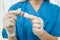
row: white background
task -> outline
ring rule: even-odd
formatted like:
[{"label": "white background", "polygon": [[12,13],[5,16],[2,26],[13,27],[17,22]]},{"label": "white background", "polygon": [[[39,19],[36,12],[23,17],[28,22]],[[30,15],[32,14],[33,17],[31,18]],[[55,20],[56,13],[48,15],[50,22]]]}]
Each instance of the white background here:
[{"label": "white background", "polygon": [[[0,33],[1,37],[0,35],[0,40],[3,40],[2,36],[1,32],[2,34],[2,27],[3,29],[2,20],[3,16],[6,14],[10,6],[16,3],[17,2],[19,2],[19,0],[0,0]],[[50,2],[59,6],[60,6],[60,0],[50,0]],[[60,39],[59,38],[59,40],[60,40]]]}]

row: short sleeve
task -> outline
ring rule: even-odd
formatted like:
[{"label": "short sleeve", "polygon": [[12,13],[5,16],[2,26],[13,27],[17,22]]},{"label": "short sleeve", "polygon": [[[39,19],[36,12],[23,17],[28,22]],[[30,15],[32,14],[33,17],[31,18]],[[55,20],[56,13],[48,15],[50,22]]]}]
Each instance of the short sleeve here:
[{"label": "short sleeve", "polygon": [[[19,2],[15,4],[10,7],[8,11],[13,10],[18,10],[16,9],[21,8],[21,6],[19,6],[23,4]],[[2,34],[3,38],[8,38],[8,36],[6,30],[3,28]],[[16,32],[16,37],[17,35],[17,30]]]},{"label": "short sleeve", "polygon": [[18,8],[22,8],[22,4],[24,3],[21,2],[19,2],[15,4],[10,7],[8,11],[13,10],[17,10]]},{"label": "short sleeve", "polygon": [[59,6],[57,14],[56,19],[53,26],[54,26],[51,31],[51,34],[54,36],[60,36],[60,8]]}]

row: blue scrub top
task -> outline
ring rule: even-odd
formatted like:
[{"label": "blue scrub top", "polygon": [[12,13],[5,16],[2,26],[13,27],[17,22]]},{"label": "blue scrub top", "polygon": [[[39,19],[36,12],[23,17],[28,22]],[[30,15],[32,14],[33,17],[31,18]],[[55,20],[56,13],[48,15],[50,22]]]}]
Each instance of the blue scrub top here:
[{"label": "blue scrub top", "polygon": [[[44,1],[41,5],[38,11],[36,12],[32,6],[28,1],[24,2],[19,2],[10,7],[9,11],[10,10],[17,10],[18,8],[22,8],[22,11],[26,12],[32,15],[34,15],[38,17],[41,17],[44,21],[44,30],[48,33],[53,36],[60,36],[60,7],[59,7],[55,5]],[[19,15],[17,16],[16,25],[16,36],[18,40],[40,40],[37,36],[33,34],[32,29],[32,24],[30,20],[30,19],[23,17]],[[8,38],[8,36],[5,29],[4,28],[2,32],[3,38]]]}]

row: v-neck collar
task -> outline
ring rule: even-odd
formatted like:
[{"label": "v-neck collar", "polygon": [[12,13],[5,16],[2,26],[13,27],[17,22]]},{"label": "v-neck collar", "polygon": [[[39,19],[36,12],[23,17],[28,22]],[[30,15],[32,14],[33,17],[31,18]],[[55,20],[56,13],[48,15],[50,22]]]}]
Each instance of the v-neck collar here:
[{"label": "v-neck collar", "polygon": [[28,3],[33,11],[36,13],[38,13],[41,8],[43,5],[44,1],[43,1],[40,6],[37,12],[33,7],[29,1]]}]

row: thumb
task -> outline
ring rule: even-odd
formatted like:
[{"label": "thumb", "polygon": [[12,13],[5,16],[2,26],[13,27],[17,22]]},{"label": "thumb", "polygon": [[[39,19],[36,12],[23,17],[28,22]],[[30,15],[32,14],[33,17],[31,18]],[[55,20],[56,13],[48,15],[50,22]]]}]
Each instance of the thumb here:
[{"label": "thumb", "polygon": [[21,13],[21,8],[20,8],[16,10],[12,10],[8,12],[8,13],[17,15]]},{"label": "thumb", "polygon": [[24,13],[24,17],[28,18],[32,20],[32,19],[36,19],[37,17],[33,15],[26,13]]}]

